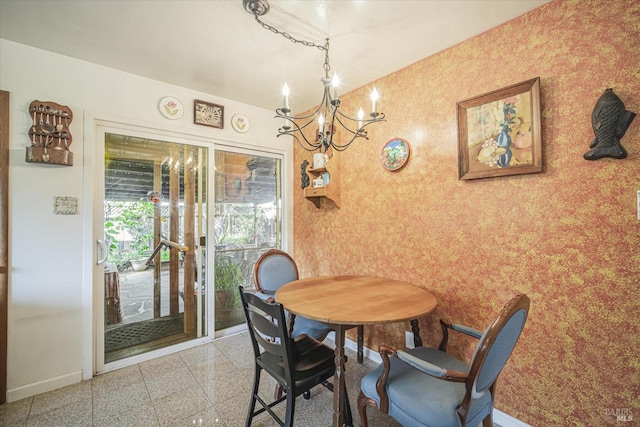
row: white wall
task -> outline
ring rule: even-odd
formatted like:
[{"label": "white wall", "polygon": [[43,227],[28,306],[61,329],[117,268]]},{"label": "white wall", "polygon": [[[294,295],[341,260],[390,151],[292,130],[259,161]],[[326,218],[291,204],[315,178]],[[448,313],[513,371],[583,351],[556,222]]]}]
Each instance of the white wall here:
[{"label": "white wall", "polygon": [[[285,151],[285,182],[291,182],[292,142],[276,137],[277,125],[271,111],[156,81],[0,39],[0,89],[10,91],[10,105],[9,232],[10,255],[8,333],[8,400],[11,401],[79,381],[91,376],[82,370],[92,364],[86,359],[91,353],[83,339],[92,328],[89,297],[94,289],[86,270],[91,268],[91,264],[83,261],[83,252],[93,245],[92,237],[83,226],[87,212],[83,210],[83,196],[92,185],[93,153],[94,130],[89,126],[85,135],[84,117],[106,117],[131,124],[141,124],[166,131],[183,133],[219,143],[275,149]],[[28,133],[32,120],[28,110],[32,100],[51,101],[70,107],[75,117],[69,127],[74,140],[70,148],[74,155],[74,165],[70,167],[25,163],[25,148],[30,145]],[[223,130],[193,125],[193,99],[200,99],[225,105],[225,123]],[[165,96],[173,96],[181,100],[186,109],[180,120],[167,120],[158,112],[158,101]],[[77,197],[81,208],[79,215],[53,215],[53,200],[56,195]],[[229,119],[239,111],[250,118],[251,128],[245,135],[233,131]],[[291,219],[290,199],[284,216]],[[285,194],[291,194],[292,188],[285,188]]]}]

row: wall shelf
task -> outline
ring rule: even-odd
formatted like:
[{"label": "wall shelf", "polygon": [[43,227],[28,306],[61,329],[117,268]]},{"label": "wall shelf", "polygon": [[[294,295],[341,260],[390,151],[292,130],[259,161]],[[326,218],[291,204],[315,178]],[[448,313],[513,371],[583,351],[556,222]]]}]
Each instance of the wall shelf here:
[{"label": "wall shelf", "polygon": [[[325,167],[319,168],[313,168],[311,164],[307,165],[306,172],[310,178],[310,186],[304,189],[304,197],[313,203],[317,209],[321,207],[322,199],[330,199],[339,209],[341,205],[341,171],[340,156],[339,152],[334,151],[330,156]],[[329,173],[329,183],[322,187],[316,188],[313,187],[313,180],[325,173]]]}]

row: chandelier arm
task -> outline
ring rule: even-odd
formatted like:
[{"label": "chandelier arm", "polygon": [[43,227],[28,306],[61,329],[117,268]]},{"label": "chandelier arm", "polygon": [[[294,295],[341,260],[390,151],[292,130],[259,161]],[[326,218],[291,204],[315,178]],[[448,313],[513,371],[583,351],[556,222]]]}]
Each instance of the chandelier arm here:
[{"label": "chandelier arm", "polygon": [[362,128],[359,128],[355,131],[352,130],[348,125],[348,123],[343,122],[339,115],[335,115],[333,121],[338,121],[343,128],[351,134],[358,136],[358,131]]},{"label": "chandelier arm", "polygon": [[338,144],[333,141],[331,143],[331,147],[336,150],[339,151],[345,151],[357,137],[355,134],[354,136],[352,136],[346,144]]},{"label": "chandelier arm", "polygon": [[297,134],[288,131],[286,132],[282,132],[278,133],[277,137],[285,135],[290,136],[295,139],[302,148],[308,151],[314,151],[320,148],[322,144],[320,143],[315,144],[307,140],[302,133],[298,134],[304,138],[301,140]]},{"label": "chandelier arm", "polygon": [[295,121],[288,118],[287,118],[289,121],[295,125],[297,131],[300,131],[311,125],[315,122],[314,118],[311,119],[305,122],[304,124],[300,125]]},{"label": "chandelier arm", "polygon": [[314,120],[320,114],[322,109],[326,107],[327,99],[330,99],[330,94],[328,94],[328,89],[325,84],[325,91],[323,92],[323,96],[321,101],[315,109],[307,115],[294,116],[286,113],[283,108],[276,109],[276,114],[277,112],[279,118],[285,118],[291,120],[305,120],[311,118]]},{"label": "chandelier arm", "polygon": [[288,118],[285,118],[290,121],[288,122],[296,128],[292,130],[290,126],[288,129],[283,128],[282,127],[283,131],[279,133],[288,133],[293,135],[293,132],[300,132],[304,137],[304,135],[301,131],[304,127],[308,126],[312,121],[312,120],[304,124],[302,127],[298,125],[298,123]]},{"label": "chandelier arm", "polygon": [[321,103],[316,109],[307,115],[293,116],[294,115],[285,114],[282,110],[281,108],[276,109],[276,113],[279,114],[275,117],[277,118],[285,118],[291,120],[305,120],[309,118],[311,118],[315,119],[318,115],[323,105]]},{"label": "chandelier arm", "polygon": [[[371,119],[363,119],[361,120],[352,118],[342,113],[338,109],[335,119],[341,124],[343,128],[355,137],[349,142],[349,144],[356,138],[363,138],[369,141],[368,135],[365,128],[371,124],[376,123],[381,121],[385,121],[384,117],[384,113],[379,113],[378,117]],[[351,122],[355,122],[362,123],[355,131],[350,128],[347,120]],[[344,122],[343,119],[347,119]]]},{"label": "chandelier arm", "polygon": [[[301,126],[296,122],[290,120],[290,123],[293,125],[294,129],[286,129],[280,128],[278,132],[278,137],[282,135],[289,135],[293,137],[302,147],[308,151],[314,151],[322,146],[322,142],[314,143],[309,141],[306,136],[302,130],[313,122],[313,120],[309,120],[308,122]],[[299,139],[298,134],[303,138],[303,141]],[[311,147],[313,148],[306,148]]]},{"label": "chandelier arm", "polygon": [[375,118],[364,119],[360,119],[349,116],[345,114],[338,110],[337,113],[340,116],[348,120],[355,122],[372,123],[378,122],[381,121],[385,121],[384,117],[384,113],[375,113],[377,114]]},{"label": "chandelier arm", "polygon": [[[317,116],[318,115],[311,117],[312,116],[307,116],[303,118],[299,117],[287,116],[283,116],[279,115],[274,117],[275,118],[282,118],[288,120],[289,122],[290,123],[294,125],[296,129],[291,131],[291,132],[296,131],[300,131],[305,128],[314,123]],[[303,120],[305,119],[309,119],[303,125],[299,125],[298,122]]]},{"label": "chandelier arm", "polygon": [[289,133],[280,133],[276,136],[278,137],[284,135],[289,135],[293,137],[298,143],[301,147],[307,151],[314,151],[320,148],[321,144],[312,144],[308,142],[305,137],[304,142],[303,142],[299,139],[297,135]]}]

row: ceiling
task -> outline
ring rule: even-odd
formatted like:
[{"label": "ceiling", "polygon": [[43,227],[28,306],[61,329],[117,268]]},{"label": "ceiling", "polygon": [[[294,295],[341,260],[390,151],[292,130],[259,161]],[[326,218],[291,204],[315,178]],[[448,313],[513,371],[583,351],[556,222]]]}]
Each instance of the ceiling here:
[{"label": "ceiling", "polygon": [[[179,86],[269,109],[282,106],[281,88],[286,80],[291,90],[290,101],[292,111],[303,111],[317,104],[321,97],[320,78],[324,76],[324,53],[318,49],[295,43],[260,26],[243,7],[242,0],[128,0],[0,0],[0,37],[9,40]],[[551,0],[424,0],[420,1],[346,0],[270,0],[270,10],[261,20],[298,39],[322,45],[326,37],[330,38],[330,55],[331,73],[336,72],[341,80],[340,92],[347,92],[362,86],[514,18],[546,3]]]}]

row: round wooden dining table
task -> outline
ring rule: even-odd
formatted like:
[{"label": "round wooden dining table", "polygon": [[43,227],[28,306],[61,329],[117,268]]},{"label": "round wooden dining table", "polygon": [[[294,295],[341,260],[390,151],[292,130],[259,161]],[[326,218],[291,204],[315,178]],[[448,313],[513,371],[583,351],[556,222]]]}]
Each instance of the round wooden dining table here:
[{"label": "round wooden dining table", "polygon": [[344,427],[344,401],[342,396],[345,382],[344,368],[345,358],[345,331],[357,325],[380,324],[408,321],[412,321],[413,331],[417,333],[417,318],[427,315],[436,308],[437,300],[433,295],[421,287],[406,282],[376,277],[360,276],[323,276],[298,280],[285,284],[277,290],[275,296],[276,300],[292,313],[329,324],[335,331],[335,356],[336,370],[334,376],[333,427]]}]

